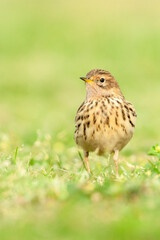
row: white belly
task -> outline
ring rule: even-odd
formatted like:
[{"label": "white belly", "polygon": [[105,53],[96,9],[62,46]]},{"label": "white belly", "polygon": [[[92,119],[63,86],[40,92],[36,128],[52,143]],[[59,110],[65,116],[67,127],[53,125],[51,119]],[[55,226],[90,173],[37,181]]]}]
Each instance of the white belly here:
[{"label": "white belly", "polygon": [[128,143],[131,138],[133,134],[133,130],[132,132],[131,129],[129,129],[127,134],[124,133],[123,130],[119,129],[119,130],[115,128],[116,129],[106,129],[106,131],[101,130],[94,135],[92,134],[95,129],[95,127],[94,126],[87,130],[87,140],[86,138],[85,140],[83,135],[79,135],[78,140],[78,145],[82,147],[84,150],[90,152],[95,151],[100,155],[105,153],[106,152],[111,153],[116,150],[120,150]]}]

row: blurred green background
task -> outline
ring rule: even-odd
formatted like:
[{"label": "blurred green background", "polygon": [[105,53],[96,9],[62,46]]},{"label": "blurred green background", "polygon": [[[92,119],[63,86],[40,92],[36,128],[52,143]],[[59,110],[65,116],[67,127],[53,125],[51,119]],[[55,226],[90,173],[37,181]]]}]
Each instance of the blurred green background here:
[{"label": "blurred green background", "polygon": [[160,82],[159,78],[160,74],[159,62],[160,56],[160,30],[159,5],[158,1],[98,1],[64,1],[60,0],[32,1],[5,0],[0,2],[0,114],[0,131],[15,136],[20,143],[33,143],[38,128],[53,135],[59,129],[66,129],[72,140],[72,146],[74,142],[72,138],[74,130],[74,117],[77,109],[85,97],[85,88],[79,77],[84,75],[93,68],[102,68],[110,71],[118,81],[125,97],[135,105],[138,115],[136,130],[133,141],[128,145],[128,149],[139,151],[146,149],[158,141],[159,133],[159,113],[160,109],[159,102]]},{"label": "blurred green background", "polygon": [[[0,0],[0,152],[1,156],[0,165],[0,176],[1,184],[0,191],[1,203],[0,216],[1,226],[0,228],[2,239],[93,239],[106,239],[106,235],[112,239],[158,239],[159,203],[158,197],[160,184],[158,178],[160,174],[154,165],[148,165],[146,154],[151,146],[159,142],[160,98],[160,19],[159,15],[160,3],[156,0],[149,1],[105,0],[66,1],[62,0]],[[126,99],[134,104],[138,115],[135,134],[132,140],[121,153],[123,168],[120,169],[122,178],[120,182],[110,179],[111,170],[104,168],[106,162],[104,158],[100,159],[93,155],[92,167],[96,174],[89,179],[81,164],[73,138],[74,128],[74,117],[79,106],[85,98],[85,87],[79,78],[95,67],[110,71],[117,80]],[[153,224],[151,233],[148,231],[151,224]],[[14,154],[18,145],[18,155]],[[125,156],[131,156],[126,160]]]}]

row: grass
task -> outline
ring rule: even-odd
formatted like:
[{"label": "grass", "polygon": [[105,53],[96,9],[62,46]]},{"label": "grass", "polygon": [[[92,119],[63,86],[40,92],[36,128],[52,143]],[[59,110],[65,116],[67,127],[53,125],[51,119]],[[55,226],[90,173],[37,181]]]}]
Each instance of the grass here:
[{"label": "grass", "polygon": [[[99,0],[99,2],[92,0],[78,2],[70,1],[33,1],[7,0],[0,2],[0,78],[0,191],[0,233],[1,239],[22,239],[121,239],[159,239],[159,216],[160,172],[159,149],[158,145],[159,141],[159,96],[160,86],[159,79],[160,73],[159,64],[160,50],[159,46],[160,36],[159,3],[155,0],[151,2],[141,1],[135,1],[131,3],[125,0],[119,2]],[[111,71],[119,83],[126,99],[134,103],[138,116],[135,134],[132,140],[121,153],[119,162],[120,178],[116,180],[114,162],[106,157],[99,157],[91,153],[90,160],[92,175],[88,175],[84,167],[73,139],[75,113],[85,96],[85,89],[79,77],[84,75],[93,68],[101,68]]]}]

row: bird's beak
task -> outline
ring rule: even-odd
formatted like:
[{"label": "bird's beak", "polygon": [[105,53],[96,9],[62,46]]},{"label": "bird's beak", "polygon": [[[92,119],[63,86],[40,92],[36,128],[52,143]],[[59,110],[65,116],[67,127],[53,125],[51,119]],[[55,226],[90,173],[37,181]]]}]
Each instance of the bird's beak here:
[{"label": "bird's beak", "polygon": [[90,83],[94,82],[93,81],[86,77],[80,77],[80,79],[86,82]]}]

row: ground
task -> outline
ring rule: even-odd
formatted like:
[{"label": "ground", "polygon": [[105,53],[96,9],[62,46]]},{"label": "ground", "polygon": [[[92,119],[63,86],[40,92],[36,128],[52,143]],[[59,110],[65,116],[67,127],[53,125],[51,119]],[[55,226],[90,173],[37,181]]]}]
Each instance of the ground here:
[{"label": "ground", "polygon": [[[159,3],[155,0],[149,2],[136,0],[132,4],[125,0],[119,2],[101,0],[97,2],[92,0],[76,2],[72,1],[33,1],[7,0],[0,3],[0,78],[0,222],[0,231],[1,239],[23,240],[28,239],[118,239],[159,239],[160,232],[159,223],[160,205],[159,201],[160,187],[160,169],[159,142],[159,99],[160,83],[159,79],[160,35]],[[90,157],[91,175],[86,172],[81,158],[82,152],[76,145],[73,138],[74,132],[74,118],[77,110],[85,97],[85,86],[79,78],[84,76],[92,68],[100,68],[110,71],[116,78],[126,99],[134,104],[138,116],[135,133],[133,138],[120,154],[119,164],[120,178],[116,178],[113,160],[106,157],[99,157],[92,153]]]}]

